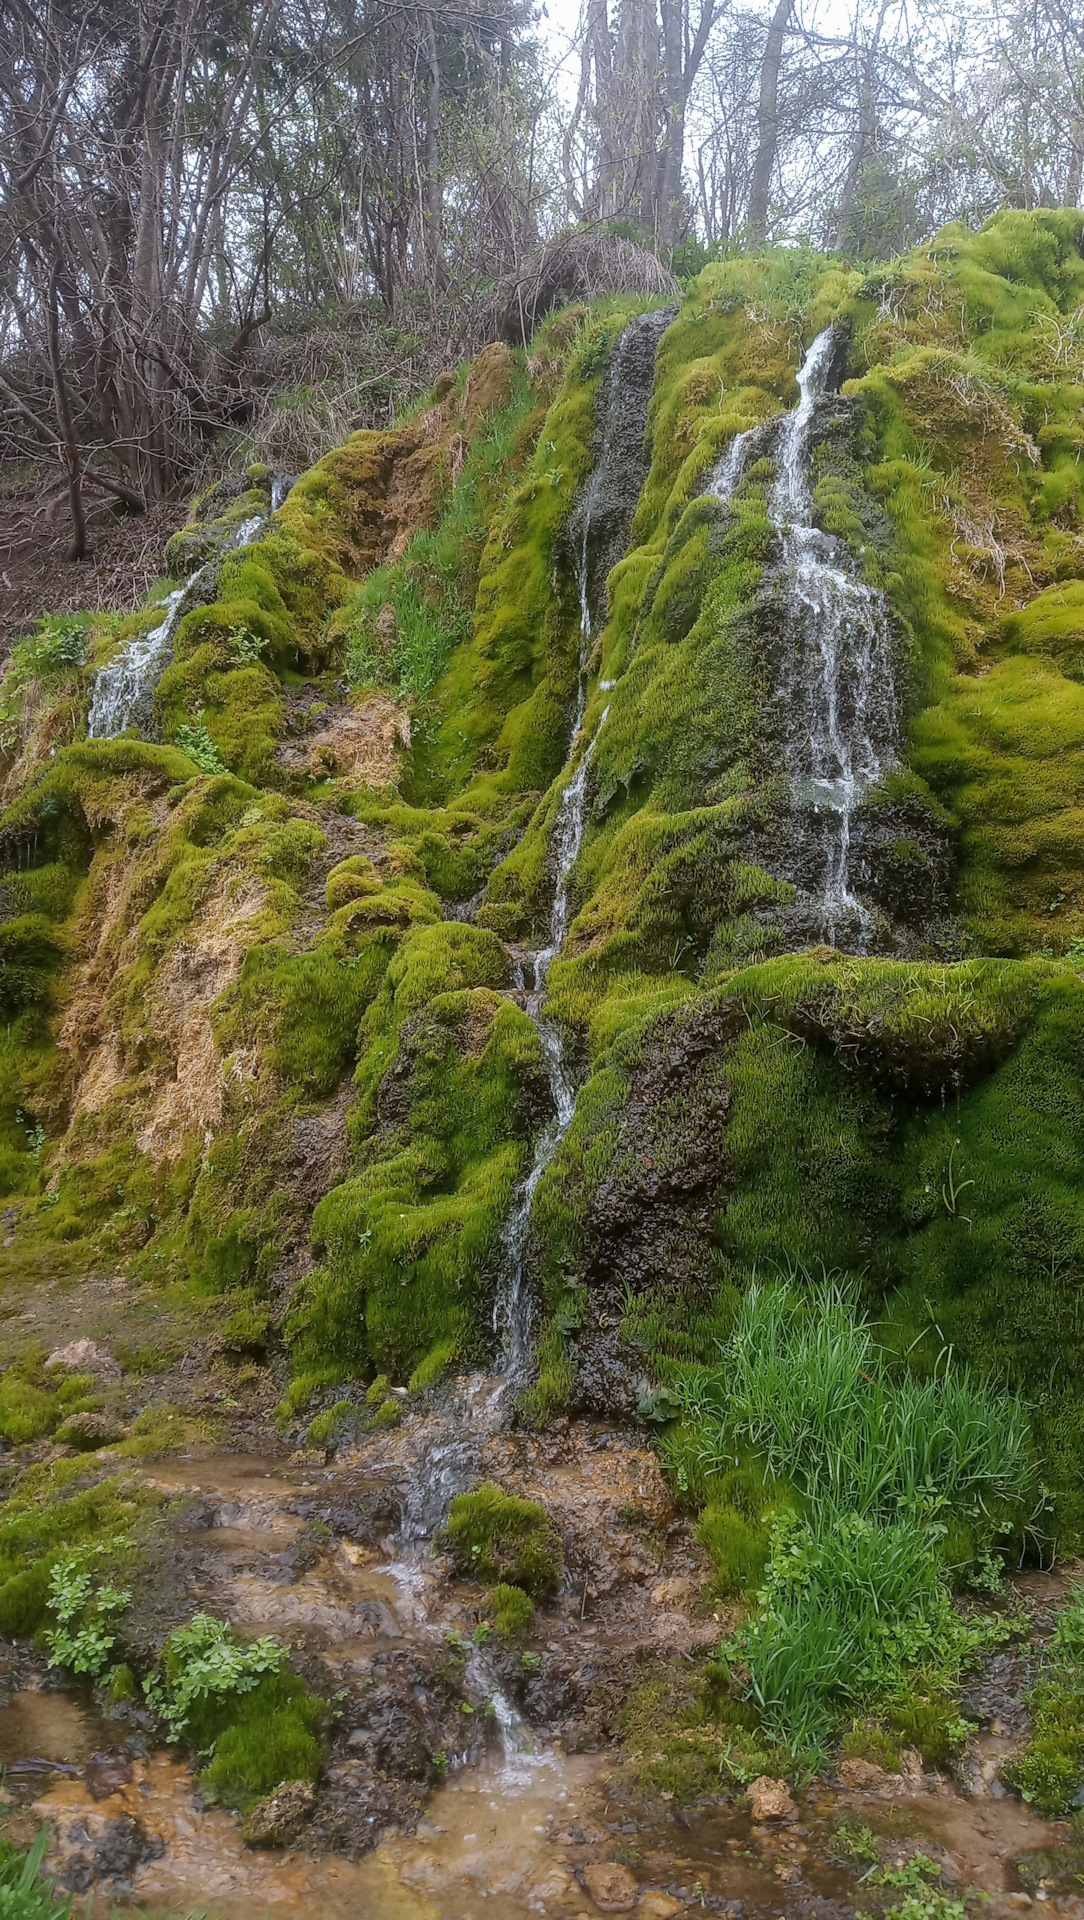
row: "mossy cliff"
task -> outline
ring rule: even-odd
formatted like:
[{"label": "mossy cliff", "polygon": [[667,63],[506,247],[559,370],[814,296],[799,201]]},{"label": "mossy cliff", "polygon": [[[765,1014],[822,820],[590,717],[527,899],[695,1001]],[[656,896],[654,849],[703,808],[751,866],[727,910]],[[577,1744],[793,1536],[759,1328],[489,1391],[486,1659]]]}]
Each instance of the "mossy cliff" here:
[{"label": "mossy cliff", "polygon": [[[710,1355],[752,1270],[837,1268],[854,1277],[913,1369],[933,1368],[944,1345],[1027,1396],[1063,1532],[1084,1531],[1084,1371],[1077,1306],[1084,1265],[1084,565],[1078,455],[1084,404],[1084,216],[1001,214],[976,235],[957,229],[874,275],[783,252],[716,262],[690,284],[650,364],[614,381],[615,345],[643,303],[617,298],[545,321],[526,355],[492,347],[392,432],[359,434],[302,478],[246,545],[228,546],[268,478],[203,504],[168,564],[200,568],[155,697],[157,740],[85,738],[92,674],[161,613],[83,623],[68,646],[25,643],[4,686],[2,1169],[13,1217],[7,1272],[128,1258],[139,1275],[267,1294],[293,1348],[295,1409],[350,1377],[427,1381],[489,1353],[504,1224],[549,1102],[541,1041],[515,981],[524,948],[542,945],[555,882],[551,840],[564,790],[591,737],[588,826],[571,880],[573,925],[548,977],[549,1006],[580,1084],[575,1120],[536,1192],[526,1259],[540,1341],[530,1407],[649,1405],[681,1364]],[[845,542],[854,579],[881,596],[899,718],[892,768],[854,811],[851,874],[874,931],[863,954],[832,949],[812,925],[791,841],[778,682],[787,606],[771,496],[777,447],[768,428],[726,500],[707,479],[736,438],[794,406],[803,350],[833,322],[841,365],[815,420],[811,473],[816,524]],[[617,400],[648,411],[638,498],[593,521],[584,504]],[[592,614],[583,735],[569,764],[584,584]]]}]

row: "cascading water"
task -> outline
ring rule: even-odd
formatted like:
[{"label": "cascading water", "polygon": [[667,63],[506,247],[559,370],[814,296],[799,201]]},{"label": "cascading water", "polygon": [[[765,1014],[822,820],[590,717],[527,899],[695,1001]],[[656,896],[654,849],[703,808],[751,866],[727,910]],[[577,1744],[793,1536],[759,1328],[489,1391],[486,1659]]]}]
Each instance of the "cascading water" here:
[{"label": "cascading water", "polygon": [[[580,608],[579,666],[571,735],[571,757],[576,755],[587,707],[589,671],[593,637],[592,599],[598,599],[613,560],[624,552],[644,473],[644,433],[658,343],[673,313],[668,308],[641,316],[622,331],[612,355],[604,384],[600,434],[591,474],[571,517],[570,533]],[[527,992],[526,1009],[539,1031],[554,1113],[536,1140],[531,1165],[519,1187],[503,1235],[504,1259],[494,1307],[493,1329],[501,1339],[504,1368],[510,1377],[520,1376],[529,1358],[531,1303],[524,1276],[524,1261],[535,1192],[574,1119],[577,1087],[565,1058],[562,1032],[544,1016],[546,976],[567,935],[570,916],[569,886],[586,827],[588,776],[600,733],[610,709],[606,706],[561,795],[551,839],[554,891],[546,944],[524,960],[517,984]]]},{"label": "cascading water", "polygon": [[[148,728],[152,721],[154,691],[171,657],[175,635],[193,588],[205,570],[201,564],[181,587],[173,590],[161,604],[166,616],[157,628],[133,638],[110,663],[98,672],[88,714],[88,738],[110,740],[134,726]],[[269,517],[263,512],[246,517],[233,531],[224,551],[233,551],[251,542]],[[276,511],[281,499],[276,500],[277,479],[272,480],[270,513]]]},{"label": "cascading water", "polygon": [[847,544],[812,525],[811,440],[818,400],[827,390],[839,338],[831,327],[813,341],[799,375],[800,401],[782,425],[770,506],[772,521],[781,531],[788,598],[789,655],[784,661],[778,698],[787,719],[787,762],[794,805],[807,816],[805,836],[820,873],[811,877],[824,931],[832,944],[841,936],[860,950],[866,946],[871,916],[852,890],[850,868],[851,827],[854,810],[894,763],[898,722],[893,639],[885,597],[860,581]]},{"label": "cascading water", "polygon": [[[814,526],[811,457],[818,404],[828,392],[840,342],[836,327],[828,327],[813,341],[798,376],[800,402],[773,430],[776,477],[769,496],[769,515],[781,541],[785,620],[774,702],[784,749],[796,841],[789,875],[812,902],[817,933],[861,952],[867,944],[873,918],[853,890],[851,871],[852,819],[858,805],[895,763],[898,731],[895,649],[886,600],[858,578],[854,559],[846,543]],[[736,436],[712,473],[708,490],[724,502],[735,492],[754,441],[767,445],[771,429],[755,427]]]},{"label": "cascading water", "polygon": [[531,1166],[519,1188],[503,1234],[505,1259],[494,1308],[494,1330],[502,1336],[504,1365],[509,1376],[519,1376],[530,1355],[530,1298],[524,1283],[524,1260],[534,1196],[574,1118],[578,1090],[565,1059],[563,1039],[559,1029],[543,1015],[546,976],[551,963],[563,945],[569,922],[569,880],[581,847],[586,823],[587,778],[601,730],[609,711],[608,705],[561,798],[551,844],[556,858],[556,885],[547,945],[526,960],[520,982],[526,987],[526,968],[532,973],[525,1006],[539,1033],[554,1110],[553,1116],[536,1140]]},{"label": "cascading water", "polygon": [[[644,434],[658,342],[672,314],[665,311],[643,315],[623,331],[615,348],[604,387],[595,462],[570,522],[568,548],[575,574],[580,608],[579,664],[570,740],[571,775],[561,793],[551,838],[554,892],[545,945],[517,963],[517,983],[539,1033],[554,1112],[535,1142],[530,1168],[519,1186],[502,1235],[503,1257],[493,1322],[500,1343],[501,1371],[495,1375],[471,1375],[452,1384],[443,1407],[437,1433],[423,1450],[406,1489],[398,1540],[405,1566],[443,1520],[453,1497],[478,1479],[487,1440],[508,1424],[512,1390],[522,1382],[530,1355],[530,1298],[525,1284],[524,1259],[534,1196],[574,1118],[577,1090],[558,1026],[544,1017],[546,976],[565,939],[571,918],[570,881],[586,830],[589,772],[609,707],[604,708],[591,739],[583,743],[593,633],[593,609],[611,565],[624,551],[645,471]],[[506,1770],[527,1765],[529,1732],[495,1681],[484,1653],[474,1652],[469,1672],[472,1683],[485,1697]],[[475,901],[453,910],[453,917],[472,917]]]},{"label": "cascading water", "polygon": [[134,638],[109,665],[99,670],[88,715],[88,738],[112,739],[146,716],[144,710],[149,708],[149,697],[161,676],[172,650],[175,632],[181,617],[182,603],[188,590],[189,583],[173,590],[161,604],[166,610],[165,617],[158,627]]}]

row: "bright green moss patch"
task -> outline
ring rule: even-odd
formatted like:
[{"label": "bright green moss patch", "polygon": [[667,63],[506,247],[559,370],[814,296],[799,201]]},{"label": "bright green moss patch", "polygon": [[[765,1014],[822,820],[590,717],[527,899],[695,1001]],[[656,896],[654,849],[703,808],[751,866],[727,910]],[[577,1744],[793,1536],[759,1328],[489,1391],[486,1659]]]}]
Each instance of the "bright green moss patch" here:
[{"label": "bright green moss patch", "polygon": [[[252,1693],[241,1697],[231,1709],[228,1721],[213,1737],[213,1754],[200,1776],[201,1789],[218,1803],[243,1808],[287,1781],[300,1779],[315,1782],[323,1753],[318,1735],[327,1712],[324,1701],[308,1693],[298,1677],[282,1673],[264,1678]],[[200,1738],[206,1737],[219,1720],[209,1714],[201,1726]]]},{"label": "bright green moss patch", "polygon": [[486,1606],[492,1615],[494,1628],[500,1638],[505,1640],[517,1638],[527,1632],[534,1615],[534,1602],[522,1587],[508,1582],[501,1582],[486,1595]]},{"label": "bright green moss patch", "polygon": [[492,933],[445,921],[420,930],[399,950],[361,1027],[357,1078],[361,1097],[353,1119],[363,1146],[362,1170],[322,1201],[312,1224],[324,1261],[293,1304],[291,1325],[301,1358],[358,1365],[366,1358],[396,1376],[409,1376],[428,1352],[471,1354],[477,1339],[476,1311],[525,1150],[542,1067],[537,1031],[523,1013],[494,990],[507,979],[507,957]]},{"label": "bright green moss patch", "polygon": [[724,1674],[713,1661],[700,1671],[668,1665],[643,1677],[636,1676],[620,1716],[623,1747],[617,1778],[645,1795],[664,1795],[682,1805],[702,1799],[718,1800],[721,1787],[739,1790],[760,1775],[778,1776],[789,1771],[789,1757],[764,1736],[753,1707],[727,1693]]},{"label": "bright green moss patch", "polygon": [[158,1506],[158,1497],[118,1474],[97,1478],[85,1459],[78,1458],[29,1469],[8,1496],[0,1516],[0,1633],[29,1637],[45,1620],[50,1575],[55,1562],[71,1550],[93,1548],[131,1531]]},{"label": "bright green moss patch", "polygon": [[541,1503],[510,1494],[492,1483],[483,1483],[471,1492],[454,1497],[441,1541],[451,1552],[460,1571],[479,1581],[519,1588],[533,1599],[554,1592],[563,1573],[563,1551],[556,1527]]},{"label": "bright green moss patch", "polygon": [[315,1780],[322,1755],[317,1734],[325,1708],[286,1667],[287,1650],[266,1637],[245,1643],[222,1621],[201,1613],[167,1637],[156,1672],[144,1683],[148,1702],[174,1740],[184,1739],[207,1762],[199,1778],[209,1798],[243,1809],[286,1780]]}]

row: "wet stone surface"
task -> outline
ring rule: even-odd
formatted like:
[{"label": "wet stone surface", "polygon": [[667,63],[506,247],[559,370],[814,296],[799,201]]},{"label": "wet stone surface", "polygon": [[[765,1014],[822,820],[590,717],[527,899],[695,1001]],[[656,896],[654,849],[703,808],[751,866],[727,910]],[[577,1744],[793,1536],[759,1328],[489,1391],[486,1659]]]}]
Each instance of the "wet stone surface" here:
[{"label": "wet stone surface", "polygon": [[[908,1757],[896,1776],[864,1762],[843,1763],[840,1782],[791,1798],[768,1781],[750,1803],[684,1807],[632,1797],[618,1769],[621,1709],[634,1680],[670,1661],[697,1663],[721,1631],[706,1595],[707,1570],[649,1449],[607,1424],[571,1421],[540,1437],[477,1421],[438,1491],[443,1512],[455,1487],[485,1477],[546,1504],[561,1533],[567,1569],[563,1590],[538,1613],[526,1644],[474,1643],[485,1599],[428,1540],[407,1538],[411,1490],[434,1462],[441,1474],[464,1409],[453,1391],[426,1414],[325,1457],[213,1452],[146,1463],[142,1474],[171,1499],[172,1526],[147,1573],[139,1628],[148,1641],[201,1606],[250,1631],[270,1631],[291,1642],[298,1671],[337,1708],[316,1792],[286,1786],[239,1820],[202,1803],[187,1766],[160,1751],[141,1705],[103,1713],[90,1696],[61,1690],[26,1649],[13,1649],[0,1672],[0,1763],[5,1768],[3,1831],[26,1842],[46,1819],[53,1830],[52,1868],[70,1889],[110,1902],[255,1920],[282,1903],[315,1920],[480,1920],[627,1912],[657,1920],[709,1911],[760,1920],[846,1920],[871,1904],[838,1836],[841,1821],[870,1828],[888,1865],[921,1851],[937,1862],[946,1888],[989,1894],[995,1916],[1035,1903],[1081,1914],[1066,1828],[1042,1822],[1000,1784],[999,1767],[1025,1734],[1026,1657],[998,1653],[974,1678],[965,1706],[979,1726],[958,1781],[939,1778]],[[1065,1598],[1064,1576],[1028,1575],[1008,1601],[1030,1613],[1040,1641]]]}]

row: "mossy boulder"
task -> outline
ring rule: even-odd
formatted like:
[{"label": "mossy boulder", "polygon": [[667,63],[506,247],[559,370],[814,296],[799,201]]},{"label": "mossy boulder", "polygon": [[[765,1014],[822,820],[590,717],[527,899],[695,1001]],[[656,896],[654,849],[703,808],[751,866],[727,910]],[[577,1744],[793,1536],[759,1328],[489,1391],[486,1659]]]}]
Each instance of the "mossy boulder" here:
[{"label": "mossy boulder", "polygon": [[456,1496],[440,1539],[451,1553],[460,1572],[480,1582],[519,1588],[533,1600],[556,1591],[563,1573],[563,1548],[557,1527],[540,1503],[512,1494],[492,1483],[483,1483],[470,1492]]}]

